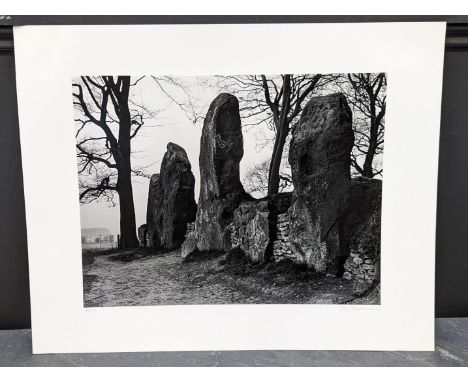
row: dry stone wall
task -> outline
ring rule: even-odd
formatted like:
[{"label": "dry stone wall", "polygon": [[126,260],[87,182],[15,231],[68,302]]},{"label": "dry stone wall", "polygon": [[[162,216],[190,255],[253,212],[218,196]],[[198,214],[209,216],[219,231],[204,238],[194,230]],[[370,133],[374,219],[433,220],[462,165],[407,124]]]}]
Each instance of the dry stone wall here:
[{"label": "dry stone wall", "polygon": [[343,278],[354,281],[360,283],[365,283],[372,284],[380,279],[380,258],[378,258],[373,254],[363,254],[351,252],[350,257],[346,261],[345,266],[344,264],[345,271],[343,275]]},{"label": "dry stone wall", "polygon": [[289,243],[289,227],[290,223],[289,218],[289,213],[284,213],[277,216],[277,232],[275,240],[273,243],[273,261],[280,261],[284,259],[290,259],[296,262],[301,262],[302,259],[295,256],[293,251]]}]

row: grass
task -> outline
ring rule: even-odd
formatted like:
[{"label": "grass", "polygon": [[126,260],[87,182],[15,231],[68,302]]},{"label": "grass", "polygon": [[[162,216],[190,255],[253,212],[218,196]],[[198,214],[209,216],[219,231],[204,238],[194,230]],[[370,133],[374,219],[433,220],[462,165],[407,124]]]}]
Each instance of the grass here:
[{"label": "grass", "polygon": [[254,264],[239,251],[231,251],[226,254],[219,252],[206,252],[194,254],[182,260],[177,251],[161,253],[156,253],[149,250],[137,249],[133,250],[108,250],[90,253],[83,253],[84,306],[170,305],[179,304],[236,304],[240,303],[271,304],[337,304],[341,303],[378,304],[380,299],[380,290],[376,288],[361,294],[356,294],[351,282],[342,279],[321,276],[304,266],[288,261],[264,264]]}]

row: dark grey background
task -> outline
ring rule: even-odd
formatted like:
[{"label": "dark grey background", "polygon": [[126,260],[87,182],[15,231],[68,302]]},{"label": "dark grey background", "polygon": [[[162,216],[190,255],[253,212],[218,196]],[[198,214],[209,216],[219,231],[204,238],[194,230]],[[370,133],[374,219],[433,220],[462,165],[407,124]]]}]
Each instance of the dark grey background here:
[{"label": "dark grey background", "polygon": [[[192,23],[319,22],[436,21],[448,21],[448,27],[444,74],[440,151],[436,255],[436,317],[468,316],[468,16],[247,16],[0,16],[0,329],[25,328],[30,327],[30,307],[29,302],[26,228],[15,82],[13,40],[10,25],[49,24],[137,24]],[[424,110],[415,110],[414,113],[424,113]],[[415,162],[419,158],[415,149]],[[43,188],[48,185],[36,185]]]}]

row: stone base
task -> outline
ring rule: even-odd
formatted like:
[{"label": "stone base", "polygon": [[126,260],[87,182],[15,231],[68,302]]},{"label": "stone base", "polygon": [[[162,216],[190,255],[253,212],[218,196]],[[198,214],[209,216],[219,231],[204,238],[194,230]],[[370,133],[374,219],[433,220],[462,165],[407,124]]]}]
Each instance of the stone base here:
[{"label": "stone base", "polygon": [[268,201],[255,201],[243,202],[234,212],[234,219],[230,226],[231,236],[231,244],[233,248],[238,247],[254,262],[264,262],[269,242],[269,220]]}]

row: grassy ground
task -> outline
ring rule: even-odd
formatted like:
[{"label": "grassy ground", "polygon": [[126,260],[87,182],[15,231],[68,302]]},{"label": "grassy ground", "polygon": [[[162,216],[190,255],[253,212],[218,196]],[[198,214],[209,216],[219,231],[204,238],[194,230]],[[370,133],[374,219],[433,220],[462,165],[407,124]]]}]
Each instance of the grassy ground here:
[{"label": "grassy ground", "polygon": [[358,297],[353,291],[351,283],[345,280],[318,276],[305,268],[288,263],[261,265],[252,264],[240,258],[225,257],[226,255],[213,254],[183,261],[177,252],[154,254],[148,250],[122,250],[84,251],[83,260],[84,302],[86,307],[117,306],[136,306],[187,304],[237,304],[241,303],[286,304],[293,303],[310,304],[378,304],[380,299],[379,287]]}]

